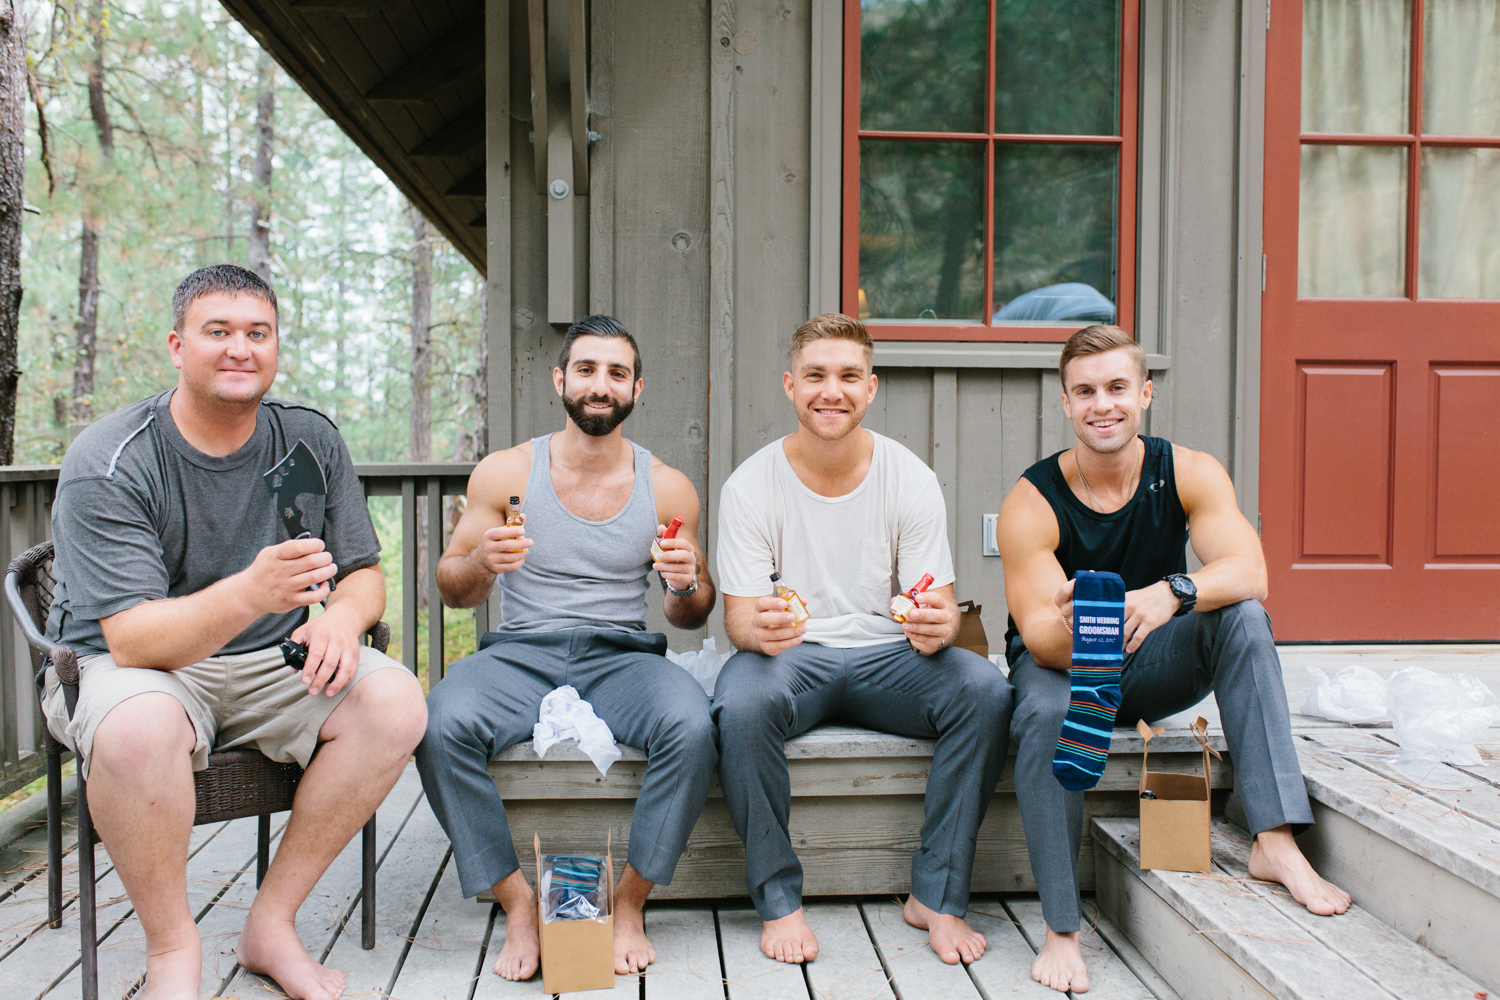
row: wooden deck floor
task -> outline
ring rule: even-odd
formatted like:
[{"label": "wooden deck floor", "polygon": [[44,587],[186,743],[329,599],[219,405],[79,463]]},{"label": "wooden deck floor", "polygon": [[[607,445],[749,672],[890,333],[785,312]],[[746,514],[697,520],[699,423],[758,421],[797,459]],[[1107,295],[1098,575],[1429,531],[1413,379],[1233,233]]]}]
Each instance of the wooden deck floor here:
[{"label": "wooden deck floor", "polygon": [[[1044,925],[1035,896],[986,896],[974,899],[970,918],[988,937],[991,949],[982,961],[968,968],[946,966],[927,948],[925,935],[903,923],[895,897],[810,902],[809,918],[820,937],[823,952],[805,969],[771,962],[758,952],[759,919],[744,900],[648,906],[647,925],[659,958],[644,977],[620,977],[614,990],[577,996],[679,1000],[895,1000],[976,1000],[1015,995],[1056,996],[1030,980],[1028,970]],[[381,996],[404,1000],[491,1000],[543,996],[540,978],[515,985],[488,972],[505,938],[503,913],[460,896],[448,846],[411,767],[380,810],[377,947],[364,952],[358,941],[358,837],[330,869],[299,914],[299,929],[310,952],[346,973],[351,1000]],[[70,844],[65,876],[65,917],[62,929],[45,928],[45,845],[36,830],[0,853],[0,995],[17,1000],[78,996],[77,869]],[[194,830],[188,888],[204,941],[205,961],[200,996],[263,1000],[284,996],[273,985],[236,968],[235,941],[254,890],[255,821],[243,820]],[[102,846],[98,849],[101,997],[124,998],[137,991],[144,971],[143,935]],[[1143,1000],[1170,994],[1129,944],[1106,924],[1087,936],[1096,986],[1089,996],[1117,1000]],[[1133,968],[1154,981],[1155,995]]]}]

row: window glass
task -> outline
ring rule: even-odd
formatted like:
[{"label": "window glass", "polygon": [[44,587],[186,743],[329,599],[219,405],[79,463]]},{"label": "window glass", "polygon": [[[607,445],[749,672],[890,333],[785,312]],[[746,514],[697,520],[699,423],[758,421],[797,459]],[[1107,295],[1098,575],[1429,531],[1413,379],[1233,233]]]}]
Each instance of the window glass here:
[{"label": "window glass", "polygon": [[1410,50],[1411,0],[1303,0],[1302,95],[1302,132],[1403,133],[1409,132]]},{"label": "window glass", "polygon": [[994,301],[996,322],[1082,320],[1114,323],[1118,150],[1115,146],[1006,144],[996,146],[994,221]]},{"label": "window glass", "polygon": [[861,3],[860,128],[871,130],[983,132],[985,128],[985,91],[987,10],[985,0],[865,0]]},{"label": "window glass", "polygon": [[1395,297],[1405,295],[1407,151],[1404,147],[1305,145],[1301,148],[1299,214],[1298,293],[1306,297]]},{"label": "window glass", "polygon": [[1435,298],[1471,298],[1500,299],[1500,174],[1500,148],[1422,148],[1420,227],[1418,279],[1420,296]]},{"label": "window glass", "polygon": [[1117,0],[1076,0],[1066,3],[1031,0],[997,0],[995,127],[998,133],[1069,135],[1116,135],[1119,115],[1119,13]]},{"label": "window glass", "polygon": [[981,320],[983,310],[983,192],[984,146],[980,143],[861,140],[860,149],[859,275],[864,301],[860,311],[874,318],[896,318]]},{"label": "window glass", "polygon": [[1500,136],[1500,0],[1426,0],[1424,42],[1423,131],[1430,134]]}]

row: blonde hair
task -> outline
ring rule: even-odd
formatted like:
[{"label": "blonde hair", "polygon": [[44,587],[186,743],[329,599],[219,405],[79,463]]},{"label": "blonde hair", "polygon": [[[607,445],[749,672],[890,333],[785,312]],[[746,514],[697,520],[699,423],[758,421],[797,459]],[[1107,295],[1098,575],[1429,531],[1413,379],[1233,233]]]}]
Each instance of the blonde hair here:
[{"label": "blonde hair", "polygon": [[1065,391],[1067,387],[1066,371],[1070,362],[1077,358],[1124,349],[1138,369],[1143,384],[1150,379],[1145,350],[1131,336],[1118,326],[1097,324],[1080,329],[1071,336],[1063,348],[1059,362],[1059,376]]},{"label": "blonde hair", "polygon": [[867,365],[873,368],[873,341],[866,327],[860,320],[841,313],[827,313],[812,318],[800,325],[791,338],[789,355],[794,365],[797,356],[812,342],[823,339],[834,339],[850,341],[861,345],[864,349]]}]

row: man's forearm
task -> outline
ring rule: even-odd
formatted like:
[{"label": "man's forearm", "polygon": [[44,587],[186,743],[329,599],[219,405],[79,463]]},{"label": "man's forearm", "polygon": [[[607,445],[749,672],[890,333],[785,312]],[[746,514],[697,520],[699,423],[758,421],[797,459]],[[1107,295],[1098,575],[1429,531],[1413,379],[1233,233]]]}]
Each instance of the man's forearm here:
[{"label": "man's forearm", "polygon": [[1215,560],[1190,576],[1197,588],[1198,593],[1195,610],[1210,611],[1246,600],[1264,600],[1267,592],[1266,570],[1263,561],[1234,555]]},{"label": "man's forearm", "polygon": [[111,657],[121,666],[173,670],[201,661],[215,654],[262,614],[241,595],[242,588],[237,574],[192,595],[145,602],[109,618],[104,630]]},{"label": "man's forearm", "polygon": [[702,627],[707,621],[716,603],[717,594],[712,581],[700,579],[697,592],[691,597],[677,597],[664,592],[663,605],[664,614],[670,624],[679,629],[694,629]]},{"label": "man's forearm", "polygon": [[440,560],[436,574],[441,599],[445,605],[455,608],[468,608],[477,606],[487,600],[497,575],[488,572],[473,556],[479,550],[475,549],[461,556],[448,554]]},{"label": "man's forearm", "polygon": [[353,632],[357,635],[363,635],[375,622],[379,621],[385,610],[385,595],[384,582],[380,567],[376,565],[360,569],[351,573],[338,583],[337,588],[327,601],[325,613],[347,618]]},{"label": "man's forearm", "polygon": [[755,613],[753,607],[732,609],[726,606],[725,615],[725,626],[729,639],[738,651],[761,652],[761,647],[755,636],[752,621]]},{"label": "man's forearm", "polygon": [[1059,609],[1053,620],[1034,620],[1022,630],[1022,637],[1035,662],[1040,666],[1053,669],[1070,669],[1072,662],[1072,636]]}]

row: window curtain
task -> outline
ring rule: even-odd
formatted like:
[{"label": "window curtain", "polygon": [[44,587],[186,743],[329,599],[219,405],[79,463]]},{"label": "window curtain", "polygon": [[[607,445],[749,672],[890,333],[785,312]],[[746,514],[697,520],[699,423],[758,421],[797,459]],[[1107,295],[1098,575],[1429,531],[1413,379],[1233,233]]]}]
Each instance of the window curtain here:
[{"label": "window curtain", "polygon": [[[1424,297],[1500,299],[1500,149],[1424,147],[1422,159],[1419,261],[1419,294]],[[1423,130],[1430,135],[1500,136],[1500,0],[1427,0],[1424,39]]]},{"label": "window curtain", "polygon": [[[1405,294],[1407,155],[1405,146],[1307,145],[1301,152],[1298,294],[1319,297],[1396,297]],[[1411,6],[1408,0],[1305,0],[1303,7],[1302,132],[1401,134],[1410,131]],[[1439,298],[1500,298],[1500,186],[1500,149],[1423,147],[1418,287],[1420,296]],[[1423,132],[1428,134],[1500,136],[1500,0],[1427,0],[1424,34]]]}]

